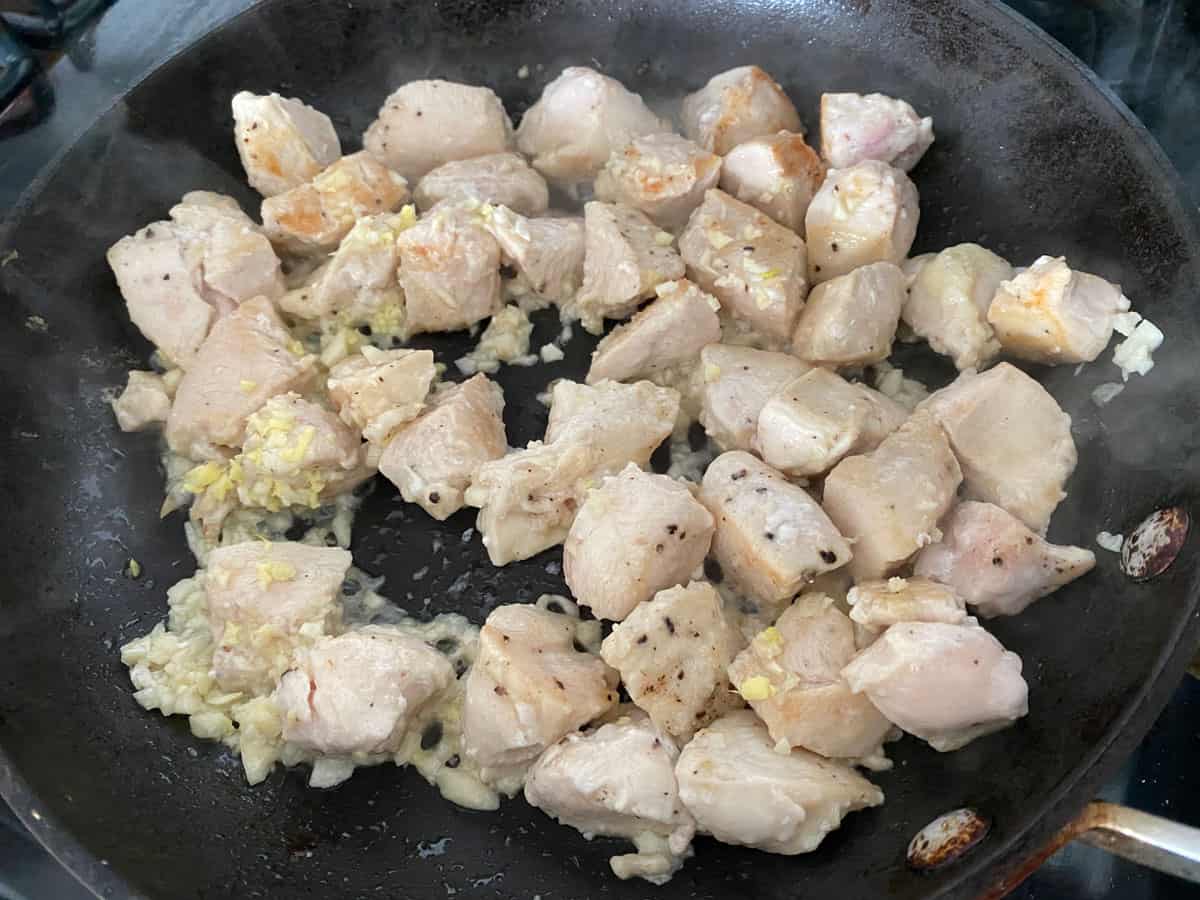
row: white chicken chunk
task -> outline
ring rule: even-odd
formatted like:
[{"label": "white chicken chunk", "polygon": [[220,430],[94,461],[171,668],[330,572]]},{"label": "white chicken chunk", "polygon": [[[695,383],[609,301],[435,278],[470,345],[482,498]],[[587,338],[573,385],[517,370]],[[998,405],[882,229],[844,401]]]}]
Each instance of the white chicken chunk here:
[{"label": "white chicken chunk", "polygon": [[551,391],[551,402],[545,437],[546,443],[565,441],[586,444],[601,455],[618,461],[606,463],[606,474],[618,471],[630,461],[644,468],[653,451],[670,432],[679,408],[679,393],[673,389],[660,387],[646,381],[629,384],[607,381],[586,385],[564,379],[555,383]]},{"label": "white chicken chunk", "polygon": [[765,351],[727,344],[712,344],[701,350],[701,370],[704,382],[700,420],[708,436],[723,450],[755,450],[755,438],[761,411],[768,400],[779,388],[810,371],[810,365],[789,354]]},{"label": "white chicken chunk", "polygon": [[932,395],[920,406],[940,422],[962,467],[967,495],[972,499],[981,500],[1001,506],[1039,534],[1043,534],[1058,503],[1066,496],[1063,488],[1077,461],[1077,451],[1071,433],[1071,418],[1039,383],[1016,367],[1004,362],[983,373],[962,372],[952,384]]},{"label": "white chicken chunk", "polygon": [[1050,544],[1005,510],[990,503],[967,501],[958,505],[942,524],[943,540],[922,550],[915,562],[914,573],[951,585],[981,616],[1017,615],[1036,600],[1047,595],[1091,570],[1096,563],[1092,551],[1076,547]]},{"label": "white chicken chunk", "polygon": [[209,622],[215,647],[211,668],[222,690],[264,693],[274,688],[276,680],[291,664],[292,652],[303,631],[318,636],[339,631],[341,623],[340,587],[351,564],[351,554],[346,550],[286,542],[251,541],[212,549],[203,572]]},{"label": "white chicken chunk", "polygon": [[388,626],[366,626],[338,636],[318,638],[311,646],[297,647],[289,670],[282,677],[273,697],[281,712],[283,741],[317,753],[337,755],[395,753],[405,733],[425,705],[455,681],[454,669],[446,657],[421,640]]},{"label": "white chicken chunk", "polygon": [[378,471],[399,488],[404,500],[418,504],[436,519],[443,520],[464,506],[464,493],[484,462],[501,458],[507,450],[505,428],[502,416],[504,401],[502,389],[480,373],[458,385],[451,386],[433,396],[431,409],[396,433],[387,444],[379,458]]},{"label": "white chicken chunk", "polygon": [[739,144],[756,137],[773,134],[781,130],[799,132],[803,129],[796,108],[778,83],[761,68],[752,65],[734,68],[714,76],[699,90],[686,96],[682,101],[681,117],[684,133],[702,147],[720,155],[727,154]]},{"label": "white chicken chunk", "polygon": [[503,207],[495,207],[485,226],[499,243],[503,262],[515,268],[524,287],[542,299],[561,304],[573,299],[583,280],[585,249],[585,219],[578,217],[554,216],[526,218]]},{"label": "white chicken chunk", "polygon": [[126,388],[111,402],[120,429],[125,432],[140,431],[166,422],[171,406],[171,398],[162,376],[153,372],[133,370],[128,373]]},{"label": "white chicken chunk", "polygon": [[818,575],[846,565],[852,557],[850,546],[816,501],[804,489],[787,481],[782,475],[746,452],[733,451],[720,455],[706,470],[699,498],[717,520],[711,550],[728,580],[757,602],[770,606],[789,600]]},{"label": "white chicken chunk", "polygon": [[820,113],[821,147],[822,155],[833,168],[841,169],[848,168],[866,160],[878,160],[905,171],[912,169],[934,141],[932,117],[919,117],[908,102],[881,94],[827,93],[821,96]]},{"label": "white chicken chunk", "polygon": [[532,159],[533,166],[549,179],[567,184],[590,180],[595,177],[613,153],[622,149],[638,136],[671,131],[670,124],[656,116],[636,93],[630,92],[618,81],[587,67],[569,67],[545,87],[539,100],[525,112],[516,133],[518,148]]},{"label": "white chicken chunk", "polygon": [[513,141],[512,124],[498,96],[489,88],[441,80],[416,80],[404,84],[387,97],[378,114],[363,136],[363,147],[390,168],[413,182],[447,162],[475,158],[511,149]]},{"label": "white chicken chunk", "polygon": [[805,217],[808,207],[825,177],[825,167],[816,153],[805,141],[803,135],[787,131],[781,131],[775,134],[757,137],[739,144],[725,155],[721,169],[720,188],[737,199],[754,207],[803,237],[805,232]]},{"label": "white chicken chunk", "polygon": [[967,620],[965,601],[954,588],[925,577],[894,578],[861,582],[849,590],[846,601],[851,605],[850,618],[856,623],[868,629],[879,631],[901,622],[940,622],[950,624],[961,624]]},{"label": "white chicken chunk", "polygon": [[813,288],[799,317],[792,341],[792,351],[805,360],[819,365],[838,366],[857,366],[881,361],[889,357],[906,296],[906,279],[900,268],[891,262],[879,262],[862,266],[847,274],[825,281]]},{"label": "white chicken chunk", "polygon": [[854,558],[849,567],[856,581],[879,578],[892,574],[922,547],[938,539],[937,524],[953,503],[963,475],[945,434],[933,418],[918,413],[885,439],[870,453],[845,458],[825,477],[823,507],[840,531],[854,543]]},{"label": "white chicken chunk", "polygon": [[1018,275],[1001,283],[987,312],[987,317],[1004,351],[1020,358],[1050,364],[1073,364],[1094,361],[1111,340],[1117,314],[1128,310],[1129,304],[1119,287],[1097,276],[1071,269],[1063,257],[1042,256]]},{"label": "white chicken chunk", "polygon": [[905,260],[915,238],[919,217],[919,200],[916,187],[902,171],[879,161],[866,161],[845,169],[829,169],[825,180],[810,204],[806,214],[809,279],[814,284],[848,273],[861,266],[876,262],[890,262],[898,265]]},{"label": "white chicken chunk", "polygon": [[294,98],[285,98],[273,93],[264,96],[242,91],[232,98],[236,145],[250,185],[265,197],[271,197],[307,182],[341,156],[339,139],[328,116]]},{"label": "white chicken chunk", "polygon": [[846,765],[800,749],[779,754],[765,727],[751,711],[735,711],[712,723],[682,749],[676,768],[680,797],[697,822],[697,831],[711,835],[719,841],[791,856],[815,850],[828,833],[838,828],[847,813],[883,804],[884,796],[880,789]]},{"label": "white chicken chunk", "polygon": [[539,216],[547,211],[549,203],[548,187],[544,178],[526,162],[519,153],[504,152],[448,162],[425,174],[416,185],[414,197],[419,208],[425,212],[444,201],[460,202],[465,201],[504,206],[524,216]]},{"label": "white chicken chunk", "polygon": [[373,443],[384,443],[395,430],[417,417],[425,408],[425,402],[436,376],[433,351],[429,350],[396,349],[384,351],[366,344],[357,354],[338,363],[330,369],[327,381],[327,390],[343,421],[361,432],[364,438]]},{"label": "white chicken chunk", "polygon": [[893,625],[842,670],[851,689],[866,696],[891,721],[905,731],[924,740],[941,753],[958,749],[977,737],[1006,727],[1028,712],[1026,683],[1021,674],[1021,657],[1005,649],[996,638],[978,625],[935,622],[909,622]]},{"label": "white chicken chunk", "polygon": [[683,225],[693,211],[701,202],[706,191],[716,186],[722,167],[721,158],[687,139],[672,133],[660,133],[637,137],[624,148],[616,149],[595,180],[595,194],[598,200],[624,204],[640,210],[661,228],[673,230]]}]

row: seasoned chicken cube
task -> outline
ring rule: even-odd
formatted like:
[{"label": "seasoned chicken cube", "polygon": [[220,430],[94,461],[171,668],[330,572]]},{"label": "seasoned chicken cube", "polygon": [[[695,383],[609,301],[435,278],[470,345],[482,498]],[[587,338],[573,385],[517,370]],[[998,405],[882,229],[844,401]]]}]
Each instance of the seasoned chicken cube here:
[{"label": "seasoned chicken cube", "polygon": [[646,466],[653,451],[670,434],[679,409],[679,393],[673,389],[660,387],[646,381],[629,384],[607,381],[586,385],[564,379],[556,382],[551,392],[551,403],[545,436],[546,443],[566,441],[588,445],[600,458],[613,461],[605,463],[605,474],[619,472],[627,462],[633,462],[642,467]]},{"label": "seasoned chicken cube", "polygon": [[406,501],[417,503],[436,519],[443,520],[464,506],[464,494],[478,470],[486,462],[503,457],[507,449],[505,428],[502,416],[504,401],[502,389],[484,375],[479,374],[458,385],[454,385],[434,395],[430,410],[398,431],[386,445],[379,460],[379,471],[397,486]]},{"label": "seasoned chicken cube", "polygon": [[641,212],[625,205],[592,201],[585,204],[585,251],[583,284],[574,302],[574,311],[581,317],[584,328],[593,333],[600,333],[605,318],[625,318],[635,311],[642,301],[652,296],[658,284],[684,277],[684,263],[673,246],[670,235],[662,231]]},{"label": "seasoned chicken cube", "polygon": [[340,158],[310,181],[264,200],[261,212],[264,231],[275,244],[291,252],[301,254],[334,251],[358,219],[371,215],[393,212],[409,198],[408,183],[402,176],[389,170],[368,153],[364,151]]},{"label": "seasoned chicken cube", "polygon": [[330,369],[327,384],[329,395],[344,422],[360,431],[366,440],[383,444],[395,430],[417,417],[425,408],[427,395],[436,377],[433,352],[429,350],[396,349],[385,351],[366,344],[359,353],[338,363]]},{"label": "seasoned chicken cube", "polygon": [[425,174],[416,185],[414,197],[419,208],[426,212],[443,201],[484,203],[506,207],[523,216],[539,216],[547,211],[549,204],[549,191],[545,180],[519,153],[504,152],[448,162]]},{"label": "seasoned chicken cube", "polygon": [[378,114],[363,136],[363,147],[389,167],[413,182],[447,162],[470,159],[510,150],[513,142],[512,124],[498,96],[489,88],[441,80],[416,80],[404,84],[387,97]]},{"label": "seasoned chicken cube", "polygon": [[265,197],[274,196],[309,181],[341,155],[340,142],[329,117],[296,99],[282,97],[274,93],[264,96],[242,91],[232,98],[236,145],[250,185]]},{"label": "seasoned chicken cube", "polygon": [[171,399],[162,376],[153,372],[133,370],[128,373],[126,388],[112,403],[119,427],[126,432],[139,431],[166,422],[171,406]]},{"label": "seasoned chicken cube", "polygon": [[341,624],[340,588],[352,561],[349,551],[289,542],[251,541],[213,549],[209,554],[204,576],[209,624],[215,646],[212,665],[215,678],[222,689],[253,694],[271,691],[277,678],[291,665],[292,652],[302,633],[312,632],[314,637],[339,631]]},{"label": "seasoned chicken cube", "polygon": [[614,152],[595,180],[595,194],[597,199],[626,205],[640,210],[660,227],[673,230],[683,225],[693,211],[701,202],[706,191],[716,186],[722,167],[721,158],[687,139],[672,133],[658,133],[635,138],[628,145]]},{"label": "seasoned chicken cube", "polygon": [[978,614],[987,617],[1018,614],[1036,600],[1047,595],[1091,570],[1095,563],[1095,555],[1087,549],[1048,543],[1005,510],[990,503],[967,501],[958,505],[942,524],[943,540],[922,550],[915,560],[914,573],[946,583],[959,592]]},{"label": "seasoned chicken cube", "polygon": [[815,368],[805,374],[782,385],[769,397],[759,413],[754,447],[769,465],[790,476],[813,476],[826,472],[847,455],[870,451],[907,419],[908,411],[890,398],[860,383],[850,383],[826,369]]},{"label": "seasoned chicken cube", "polygon": [[723,191],[714,189],[707,192],[703,203],[693,214],[679,240],[680,252],[687,267],[688,277],[704,289],[714,294],[725,309],[769,338],[785,341],[789,340],[808,291],[805,243],[799,236],[749,205],[736,200]]},{"label": "seasoned chicken cube", "polygon": [[846,601],[851,605],[850,618],[856,623],[866,628],[877,631],[902,622],[940,622],[950,624],[962,624],[967,618],[964,599],[954,588],[925,577],[894,578],[862,582],[849,590]]},{"label": "seasoned chicken cube", "polygon": [[905,171],[912,169],[934,141],[932,117],[921,118],[907,102],[881,94],[827,93],[821,96],[820,112],[821,154],[833,168],[848,168],[866,160],[878,160]]},{"label": "seasoned chicken cube", "polygon": [[421,640],[388,626],[367,626],[338,636],[318,638],[311,646],[297,647],[290,668],[282,677],[273,697],[281,710],[283,740],[316,753],[340,755],[393,753],[398,750],[405,733],[424,706],[456,680],[450,660]]},{"label": "seasoned chicken cube", "polygon": [[916,414],[870,453],[844,458],[829,474],[824,483],[823,505],[830,518],[855,547],[850,569],[856,581],[883,577],[892,574],[920,548],[939,539],[937,524],[953,503],[963,475],[943,431],[931,416]]},{"label": "seasoned chicken cube", "polygon": [[753,450],[761,411],[768,400],[779,388],[810,371],[811,366],[789,354],[765,351],[727,344],[712,344],[701,350],[701,370],[704,382],[700,420],[708,436],[723,450]]},{"label": "seasoned chicken cube", "polygon": [[658,118],[636,93],[630,92],[618,81],[587,67],[569,67],[545,87],[539,100],[525,112],[516,133],[519,150],[532,158],[533,166],[549,179],[565,183],[586,181],[595,177],[613,153],[621,150],[638,136],[672,131],[669,122]]},{"label": "seasoned chicken cube", "polygon": [[804,489],[787,481],[783,476],[746,452],[730,451],[713,460],[705,474],[699,498],[717,520],[711,551],[728,579],[752,599],[772,606],[791,599],[819,574],[844,566],[852,559],[850,546],[822,509]]},{"label": "seasoned chicken cube", "polygon": [[659,592],[654,598],[637,606],[603,641],[600,654],[609,665],[617,669],[633,703],[648,713],[655,725],[683,742],[724,712],[741,705],[728,680],[726,669],[744,642],[739,632],[724,616],[720,594],[707,582],[693,582]]},{"label": "seasoned chicken cube", "polygon": [[1097,276],[1071,269],[1063,258],[1043,256],[1015,277],[1001,283],[987,312],[987,318],[1004,350],[1019,358],[1051,364],[1071,364],[1094,361],[1110,341],[1117,313],[1127,311],[1130,305],[1119,287]]},{"label": "seasoned chicken cube", "polygon": [[1027,684],[1021,675],[1021,657],[1005,649],[996,638],[976,624],[949,624],[941,622],[909,622],[893,625],[842,670],[853,692],[864,693],[885,716],[903,730],[922,739],[940,753],[958,749],[978,737],[1008,726],[1027,713]]},{"label": "seasoned chicken cube", "polygon": [[805,141],[803,135],[787,131],[781,131],[775,134],[753,138],[736,146],[726,154],[721,167],[720,188],[737,199],[754,207],[803,237],[807,209],[825,177],[825,167],[816,153]]},{"label": "seasoned chicken cube", "polygon": [[747,846],[774,853],[792,855],[814,851],[828,833],[836,829],[847,813],[883,804],[884,796],[881,790],[848,766],[799,749],[779,754],[765,727],[751,711],[733,711],[700,732],[682,749],[676,768],[680,797],[701,831],[724,843]]},{"label": "seasoned chicken cube", "polygon": [[906,296],[906,280],[900,268],[891,262],[880,262],[862,266],[845,275],[828,280],[814,287],[799,317],[792,341],[792,351],[805,360],[819,365],[840,366],[857,366],[881,361],[889,357]]},{"label": "seasoned chicken cube", "polygon": [[583,279],[585,248],[585,219],[578,217],[554,217],[526,218],[503,207],[496,207],[485,225],[500,245],[503,262],[515,268],[523,282],[536,296],[562,305],[573,299]]},{"label": "seasoned chicken cube", "polygon": [[714,76],[699,90],[686,96],[682,101],[681,117],[684,133],[691,139],[710,151],[723,155],[747,140],[783,130],[799,133],[802,129],[798,113],[781,86],[759,67],[751,65],[734,68]]},{"label": "seasoned chicken cube", "polygon": [[520,774],[548,747],[616,705],[618,674],[592,653],[575,651],[576,619],[530,605],[501,605],[491,612],[480,632],[477,656],[467,678],[462,718],[464,754],[481,769],[481,778],[490,783]]},{"label": "seasoned chicken cube", "polygon": [[1001,283],[1013,277],[1013,270],[1007,261],[977,244],[960,244],[930,256],[919,265],[909,283],[909,293],[902,315],[903,320],[937,352],[950,357],[960,371],[985,365],[999,353],[1000,345],[987,318],[989,307]]},{"label": "seasoned chicken cube", "polygon": [[1071,418],[1039,383],[1013,365],[1004,362],[981,374],[963,372],[951,385],[933,394],[920,406],[940,422],[962,467],[967,496],[1001,506],[1039,534],[1044,534],[1054,509],[1066,495],[1063,488],[1078,459],[1071,431]]},{"label": "seasoned chicken cube", "polygon": [[903,263],[915,237],[919,216],[919,201],[916,187],[902,171],[879,161],[866,161],[845,169],[829,169],[825,180],[810,204],[806,214],[806,228],[809,279],[814,284],[848,273],[861,266],[876,262]]}]

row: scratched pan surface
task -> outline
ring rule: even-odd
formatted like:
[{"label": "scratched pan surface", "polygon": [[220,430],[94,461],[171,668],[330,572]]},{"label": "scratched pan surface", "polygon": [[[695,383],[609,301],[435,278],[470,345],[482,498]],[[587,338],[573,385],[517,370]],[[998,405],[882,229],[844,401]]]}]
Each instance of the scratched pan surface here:
[{"label": "scratched pan surface", "polygon": [[[909,739],[894,747],[895,769],[877,778],[889,798],[882,808],[855,815],[816,852],[800,858],[770,856],[696,840],[696,856],[666,888],[615,881],[606,868],[616,843],[585,840],[515,800],[494,815],[463,811],[443,802],[418,776],[386,766],[362,771],[333,792],[306,789],[303,772],[278,770],[258,788],[246,787],[237,761],[220,747],[192,739],[183,722],[145,713],[134,704],[116,647],[161,619],[166,587],[193,570],[178,519],[157,521],[161,492],[155,436],[119,434],[101,395],[149,352],[125,313],[102,254],[114,239],[163,214],[180,194],[196,187],[227,191],[255,210],[234,151],[227,101],[237,89],[294,93],[330,113],[350,150],[388,90],[411,77],[436,76],[492,85],[517,117],[564,64],[597,64],[656,103],[667,103],[729,65],[758,62],[782,80],[812,129],[821,90],[881,90],[905,97],[935,118],[939,141],[914,174],[923,199],[918,251],[979,240],[1020,264],[1050,252],[1119,282],[1168,336],[1155,370],[1101,410],[1089,403],[1090,389],[1118,374],[1111,364],[1036,371],[1075,418],[1081,460],[1051,537],[1088,544],[1099,530],[1122,531],[1165,501],[1191,502],[1197,483],[1195,361],[1200,354],[1193,297],[1200,278],[1196,221],[1179,182],[1147,134],[1062,51],[1005,11],[975,0],[892,0],[825,2],[461,2],[435,4],[269,2],[241,16],[173,59],[103,114],[10,216],[0,247],[20,253],[0,274],[0,412],[6,533],[0,554],[0,786],[33,830],[100,895],[118,897],[520,897],[922,897],[975,895],[1021,864],[1133,747],[1160,709],[1196,644],[1196,552],[1190,544],[1167,574],[1145,585],[1129,584],[1106,553],[1093,574],[994,631],[1025,659],[1032,711],[1014,727],[944,757]],[[561,589],[557,551],[496,571],[487,562],[467,512],[437,524],[382,486],[366,502],[352,547],[360,566],[387,577],[386,593],[414,612],[460,611],[479,621],[493,605]],[[988,840],[954,868],[923,877],[905,869],[904,848],[913,832],[938,814],[970,804],[995,820]],[[578,336],[560,364],[501,372],[512,444],[541,435],[546,413],[534,396],[549,377],[583,375],[591,342]],[[429,342],[449,361],[467,341],[453,336]],[[145,567],[137,582],[118,574],[131,555]],[[949,372],[914,360],[934,380]],[[44,332],[26,327],[33,314],[49,323]],[[556,329],[543,320],[535,345]]]}]

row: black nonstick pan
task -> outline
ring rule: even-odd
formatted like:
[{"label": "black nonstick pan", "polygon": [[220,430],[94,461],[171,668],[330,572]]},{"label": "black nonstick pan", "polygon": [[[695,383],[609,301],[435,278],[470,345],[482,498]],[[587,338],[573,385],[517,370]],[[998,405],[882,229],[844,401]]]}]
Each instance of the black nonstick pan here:
[{"label": "black nonstick pan", "polygon": [[[1135,583],[1106,552],[1093,573],[993,630],[1024,658],[1031,712],[1015,726],[945,756],[911,739],[892,746],[896,768],[878,777],[886,805],[852,817],[814,853],[788,859],[697,840],[695,858],[664,888],[613,879],[606,864],[615,844],[583,838],[515,799],[490,815],[449,806],[417,774],[385,766],[360,771],[335,791],[311,791],[302,772],[277,769],[265,784],[248,788],[234,756],[135,704],[116,650],[165,615],[164,589],[194,570],[178,518],[158,521],[162,487],[156,436],[120,434],[105,399],[130,367],[144,365],[150,349],[129,321],[103,255],[110,243],[163,214],[185,190],[225,191],[256,211],[233,145],[229,98],[240,89],[296,95],[330,114],[351,150],[388,92],[406,79],[431,76],[491,85],[516,119],[565,64],[593,64],[665,109],[719,70],[753,61],[777,76],[814,129],[819,94],[829,90],[878,90],[903,97],[934,118],[939,141],[913,174],[922,196],[918,252],[976,240],[1021,265],[1047,252],[1122,284],[1137,308],[1167,333],[1154,370],[1102,408],[1089,399],[1095,386],[1121,378],[1107,354],[1092,367],[1031,368],[1072,415],[1081,461],[1051,528],[1051,539],[1089,545],[1098,531],[1126,532],[1157,508],[1191,506],[1199,484],[1200,230],[1181,183],[1144,129],[1079,63],[1022,20],[985,0],[665,0],[393,3],[267,0],[178,54],[108,109],[35,184],[0,227],[0,450],[5,537],[0,547],[0,788],[31,829],[100,896],[161,898],[746,897],[926,898],[1001,893],[1029,865],[1140,740],[1186,667],[1200,636],[1195,542],[1158,577]],[[352,547],[359,566],[386,577],[384,594],[416,614],[459,611],[479,622],[494,605],[563,590],[556,551],[497,570],[488,564],[468,511],[440,524],[402,502],[385,482],[367,498]],[[582,376],[592,343],[577,336],[562,363],[501,370],[510,444],[541,436],[546,412],[535,396],[549,377]],[[925,823],[959,806],[974,808],[991,823],[986,837],[962,858],[932,872],[917,872],[906,861],[907,842]],[[427,341],[445,361],[460,356],[470,342],[454,335]],[[952,374],[915,356],[910,365],[934,382]],[[552,315],[539,321],[535,347],[558,331]],[[132,556],[144,569],[136,581],[122,572]]]}]

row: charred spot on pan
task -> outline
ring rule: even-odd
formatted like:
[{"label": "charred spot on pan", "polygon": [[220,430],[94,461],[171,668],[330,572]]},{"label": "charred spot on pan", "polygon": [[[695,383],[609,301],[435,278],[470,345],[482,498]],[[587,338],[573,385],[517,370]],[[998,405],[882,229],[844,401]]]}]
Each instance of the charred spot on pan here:
[{"label": "charred spot on pan", "polygon": [[941,868],[958,860],[984,840],[990,830],[990,820],[970,808],[961,808],[942,815],[921,829],[914,837],[908,847],[906,856],[909,866],[919,871],[929,871]]}]

